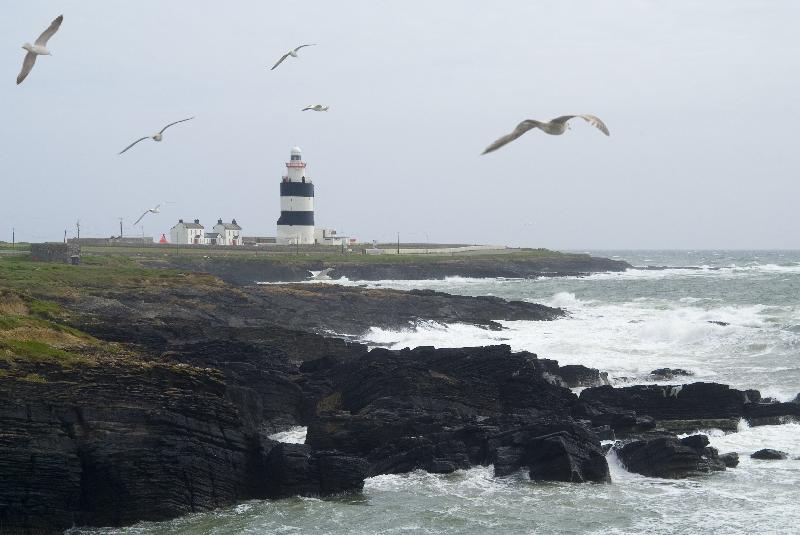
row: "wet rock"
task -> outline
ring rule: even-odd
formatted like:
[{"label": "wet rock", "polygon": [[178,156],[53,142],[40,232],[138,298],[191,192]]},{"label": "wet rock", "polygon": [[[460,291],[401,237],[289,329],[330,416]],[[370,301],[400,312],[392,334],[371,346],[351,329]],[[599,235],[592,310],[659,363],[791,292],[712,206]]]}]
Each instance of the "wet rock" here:
[{"label": "wet rock", "polygon": [[507,475],[526,467],[532,480],[538,480],[572,482],[609,482],[610,477],[604,451],[596,437],[583,427],[572,424],[541,421],[491,436],[488,441],[489,461],[494,463],[496,477]]},{"label": "wet rock", "polygon": [[739,457],[737,453],[733,452],[722,454],[719,455],[719,460],[723,462],[727,468],[733,468],[739,465]]},{"label": "wet rock", "polygon": [[618,456],[624,465],[629,471],[652,477],[675,479],[688,477],[699,474],[725,470],[726,465],[719,457],[715,449],[707,446],[709,440],[703,435],[695,435],[682,439],[672,436],[663,436],[645,440],[637,440],[624,445],[617,450]]},{"label": "wet rock", "polygon": [[364,459],[334,451],[315,451],[304,445],[280,443],[271,449],[266,460],[266,478],[267,492],[270,497],[286,497],[295,495],[316,496],[361,491],[368,471],[368,464]]},{"label": "wet rock", "polygon": [[727,322],[716,320],[708,320],[708,323],[717,325],[725,327],[731,325]]},{"label": "wet rock", "polygon": [[655,380],[670,380],[676,377],[683,376],[691,376],[695,374],[691,371],[679,368],[660,368],[651,371],[650,374],[651,378]]},{"label": "wet rock", "polygon": [[530,278],[546,276],[569,276],[608,271],[624,271],[631,267],[627,262],[591,256],[584,254],[566,254],[558,253],[550,257],[529,258],[502,255],[492,258],[473,256],[453,256],[442,259],[421,258],[417,261],[406,259],[399,262],[392,262],[385,258],[379,262],[369,260],[362,262],[354,261],[352,257],[346,262],[338,263],[315,260],[288,262],[278,262],[270,258],[260,259],[251,257],[246,260],[218,257],[207,259],[186,255],[168,257],[158,262],[158,267],[170,267],[210,273],[230,283],[248,285],[258,281],[303,281],[308,279],[310,270],[320,270],[326,267],[335,267],[335,277],[346,277],[351,280],[408,280],[441,279],[450,277],[498,278]]},{"label": "wet rock", "polygon": [[563,365],[558,368],[558,375],[563,379],[567,386],[571,388],[582,387],[591,387],[609,384],[608,376],[607,372],[601,372],[597,369],[588,367],[581,365]]},{"label": "wet rock", "polygon": [[658,420],[682,420],[735,418],[745,415],[745,407],[749,402],[747,394],[723,384],[700,382],[675,386],[649,385],[640,385],[617,388],[606,386],[587,389],[581,392],[579,399],[583,402],[632,411],[641,415],[648,415]]},{"label": "wet rock", "polygon": [[525,467],[533,478],[563,481],[604,481],[608,478],[607,465],[596,433],[569,417],[577,397],[551,378],[557,363],[526,353],[512,353],[507,345],[475,348],[437,349],[426,347],[400,351],[377,349],[356,360],[328,359],[324,362],[309,362],[300,369],[319,387],[324,377],[329,389],[313,391],[319,401],[309,424],[307,444],[317,449],[334,449],[366,458],[370,465],[370,474],[407,472],[418,468],[441,473],[494,462],[496,475],[504,475]]},{"label": "wet rock", "polygon": [[788,453],[781,451],[767,448],[756,451],[750,457],[754,459],[765,460],[783,460],[788,458]]},{"label": "wet rock", "polygon": [[610,406],[597,402],[586,402],[580,401],[573,410],[573,417],[588,420],[593,426],[610,428],[614,432],[623,436],[631,434],[644,432],[656,428],[656,421],[651,417],[646,415],[640,416],[633,410]]},{"label": "wet rock", "polygon": [[736,432],[738,429],[740,418],[724,418],[722,419],[703,419],[681,420],[660,420],[657,426],[661,429],[677,434],[695,433],[702,430],[717,429],[727,432]]},{"label": "wet rock", "polygon": [[772,403],[752,403],[746,406],[744,415],[751,425],[773,425],[787,423],[791,418],[800,419],[800,404],[789,402],[774,402]]}]

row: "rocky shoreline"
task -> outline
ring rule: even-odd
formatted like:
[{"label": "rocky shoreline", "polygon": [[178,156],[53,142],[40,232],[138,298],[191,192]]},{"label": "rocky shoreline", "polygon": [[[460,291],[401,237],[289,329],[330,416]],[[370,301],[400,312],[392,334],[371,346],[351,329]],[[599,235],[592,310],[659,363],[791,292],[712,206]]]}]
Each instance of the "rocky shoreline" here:
[{"label": "rocky shoreline", "polygon": [[139,260],[144,265],[150,267],[168,267],[212,274],[229,283],[240,285],[252,284],[256,282],[299,282],[309,279],[309,272],[333,267],[330,276],[337,279],[343,277],[354,281],[443,279],[449,277],[490,278],[527,278],[565,276],[579,276],[600,272],[615,272],[624,271],[632,266],[626,262],[582,254],[571,254],[549,251],[539,254],[512,254],[452,256],[446,257],[421,255],[417,258],[404,256],[399,259],[391,256],[379,258],[352,256],[340,257],[332,256],[322,259],[306,257],[275,259],[239,259],[211,256],[204,258],[185,256],[175,256]]},{"label": "rocky shoreline", "polygon": [[[564,314],[562,310],[489,298],[454,297],[436,292],[404,292],[324,285],[233,286],[209,275],[140,269],[57,267],[43,274],[55,284],[43,284],[38,266],[25,260],[4,273],[0,287],[0,532],[9,533],[57,533],[74,525],[126,525],[142,520],[160,520],[248,500],[299,495],[320,496],[360,491],[367,476],[423,469],[437,474],[491,463],[498,478],[524,469],[533,480],[601,483],[611,481],[605,451],[612,446],[629,470],[656,477],[687,477],[735,467],[735,455],[715,451],[703,435],[677,436],[743,418],[755,425],[800,417],[800,403],[763,400],[756,390],[743,391],[712,383],[689,383],[682,386],[642,385],[612,388],[601,371],[583,366],[565,366],[528,352],[512,352],[509,346],[389,351],[318,334],[330,330],[356,335],[373,324],[400,328],[416,321],[466,322],[494,329],[498,319],[552,320]],[[305,445],[277,443],[269,435],[299,425],[309,428]],[[578,396],[569,388],[586,387]]]}]

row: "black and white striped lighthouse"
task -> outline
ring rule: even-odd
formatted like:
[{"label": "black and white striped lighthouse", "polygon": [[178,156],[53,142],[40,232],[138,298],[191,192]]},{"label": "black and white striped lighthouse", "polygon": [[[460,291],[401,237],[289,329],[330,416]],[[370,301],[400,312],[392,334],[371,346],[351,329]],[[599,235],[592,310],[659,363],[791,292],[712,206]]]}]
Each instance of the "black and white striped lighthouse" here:
[{"label": "black and white striped lighthouse", "polygon": [[290,161],[286,163],[287,171],[280,184],[281,214],[277,222],[277,242],[284,244],[314,244],[314,189],[313,182],[305,173],[306,163],[302,161],[301,150],[298,146],[291,149]]}]

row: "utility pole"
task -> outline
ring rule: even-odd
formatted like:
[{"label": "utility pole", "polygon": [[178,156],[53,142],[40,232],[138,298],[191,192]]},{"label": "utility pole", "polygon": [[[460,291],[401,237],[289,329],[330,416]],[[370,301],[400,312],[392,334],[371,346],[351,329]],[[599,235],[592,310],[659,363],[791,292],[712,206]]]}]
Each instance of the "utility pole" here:
[{"label": "utility pole", "polygon": [[120,225],[120,240],[122,239],[123,235],[123,218],[121,217],[119,217]]},{"label": "utility pole", "polygon": [[76,236],[79,241],[80,237],[80,222],[79,218],[76,222],[76,228],[77,236]]},{"label": "utility pole", "polygon": [[399,256],[400,252],[400,234],[398,230],[397,235],[397,253]]},{"label": "utility pole", "polygon": [[66,245],[67,241],[67,230],[65,227],[64,232],[64,238],[63,240]]},{"label": "utility pole", "polygon": [[15,229],[16,228],[12,227],[12,249],[15,249]]}]

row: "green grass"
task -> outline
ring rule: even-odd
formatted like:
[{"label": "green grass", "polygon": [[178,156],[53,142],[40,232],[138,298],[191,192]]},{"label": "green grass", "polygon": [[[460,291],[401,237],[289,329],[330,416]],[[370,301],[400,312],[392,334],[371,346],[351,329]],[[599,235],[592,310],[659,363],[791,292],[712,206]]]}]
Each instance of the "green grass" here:
[{"label": "green grass", "polygon": [[45,343],[33,340],[0,340],[0,358],[13,365],[16,360],[21,359],[27,362],[55,363],[64,366],[68,366],[92,363],[93,361],[89,357],[55,348]]},{"label": "green grass", "polygon": [[16,328],[24,325],[23,316],[13,315],[0,315],[0,331],[8,330]]},{"label": "green grass", "polygon": [[[43,298],[55,298],[68,296],[82,288],[112,288],[119,289],[144,287],[149,283],[159,283],[164,281],[175,280],[184,275],[178,270],[144,268],[125,258],[94,258],[82,265],[77,266],[55,263],[38,262],[22,257],[0,257],[0,289],[5,288]],[[33,306],[43,317],[58,317],[62,312],[52,303],[33,302]]]}]

